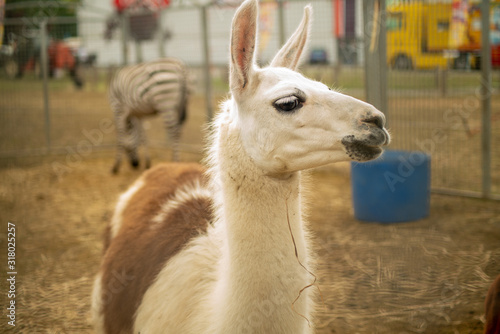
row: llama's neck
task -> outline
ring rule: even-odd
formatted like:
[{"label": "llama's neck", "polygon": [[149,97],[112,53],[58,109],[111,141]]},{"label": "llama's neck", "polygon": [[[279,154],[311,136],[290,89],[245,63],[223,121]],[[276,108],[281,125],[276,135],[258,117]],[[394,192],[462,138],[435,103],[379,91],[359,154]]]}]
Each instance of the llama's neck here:
[{"label": "llama's neck", "polygon": [[230,122],[220,126],[219,145],[214,158],[214,181],[218,184],[219,218],[224,231],[224,244],[218,285],[216,293],[218,313],[221,318],[216,322],[222,326],[216,330],[221,333],[257,332],[262,333],[303,333],[308,324],[302,316],[308,315],[308,291],[304,291],[299,299],[294,303],[301,289],[307,286],[314,278],[301,265],[308,266],[308,252],[305,233],[301,218],[300,173],[284,175],[280,178],[267,176],[262,173],[246,155],[240,141],[237,126]]}]

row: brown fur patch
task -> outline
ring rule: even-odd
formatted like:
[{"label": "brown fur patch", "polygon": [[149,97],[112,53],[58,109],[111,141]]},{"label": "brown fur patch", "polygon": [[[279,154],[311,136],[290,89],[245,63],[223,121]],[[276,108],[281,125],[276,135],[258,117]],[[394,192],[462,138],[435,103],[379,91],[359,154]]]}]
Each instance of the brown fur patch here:
[{"label": "brown fur patch", "polygon": [[485,314],[486,322],[484,334],[500,334],[500,274],[491,285],[488,291],[485,303]]},{"label": "brown fur patch", "polygon": [[199,178],[201,184],[206,184],[203,168],[197,164],[163,164],[155,167],[143,175],[144,184],[131,198],[123,213],[123,220],[122,225],[117,235],[111,242],[104,257],[101,269],[103,273],[102,282],[102,298],[105,328],[108,333],[131,333],[136,311],[140,304],[145,293],[167,261],[180,250],[193,237],[206,230],[208,222],[212,220],[211,201],[205,198],[194,198],[183,203],[170,212],[163,222],[154,222],[150,221],[160,212],[162,204],[168,201],[179,187]]}]

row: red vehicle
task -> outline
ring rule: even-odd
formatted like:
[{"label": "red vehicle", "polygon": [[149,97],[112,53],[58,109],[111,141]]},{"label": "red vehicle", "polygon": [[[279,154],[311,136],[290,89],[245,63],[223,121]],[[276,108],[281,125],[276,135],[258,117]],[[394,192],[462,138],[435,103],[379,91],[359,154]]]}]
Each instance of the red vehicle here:
[{"label": "red vehicle", "polygon": [[[457,60],[460,64],[460,61],[465,62],[469,61],[471,66],[474,68],[480,68],[481,40],[481,10],[479,4],[474,4],[470,6],[468,14],[466,42],[458,47],[457,50],[460,55]],[[490,2],[490,19],[489,17],[490,27],[491,57],[492,66],[498,68],[500,67],[500,1],[495,0]]]},{"label": "red vehicle", "polygon": [[[56,77],[60,74],[57,73],[63,73],[66,69],[73,80],[76,86],[80,88],[83,84],[82,80],[77,76],[77,62],[69,46],[60,40],[54,40],[50,42],[47,50],[49,63],[49,77]],[[35,69],[35,63],[39,60],[35,58],[40,55],[36,55],[30,58],[26,66],[25,70]]]},{"label": "red vehicle", "polygon": [[[12,42],[10,46],[12,50],[11,54],[4,63],[5,71],[8,76],[12,78],[21,78],[26,71],[33,71],[40,75],[40,63],[41,51],[40,46],[35,46],[32,40],[24,38],[12,38]],[[47,47],[49,71],[49,75],[51,78],[67,71],[78,89],[83,86],[83,82],[78,75],[78,63],[69,46],[61,40],[52,40]]]}]

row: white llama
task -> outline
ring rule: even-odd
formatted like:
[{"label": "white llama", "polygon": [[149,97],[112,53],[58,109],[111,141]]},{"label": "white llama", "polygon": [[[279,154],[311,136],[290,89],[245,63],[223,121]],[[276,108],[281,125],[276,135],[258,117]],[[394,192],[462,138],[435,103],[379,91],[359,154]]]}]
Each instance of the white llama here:
[{"label": "white llama", "polygon": [[333,91],[323,84],[306,78],[295,71],[307,41],[311,12],[310,6],[305,7],[304,17],[297,30],[276,56],[269,67],[257,68],[254,59],[257,29],[258,0],[245,0],[233,18],[230,51],[230,79],[231,99],[224,103],[214,125],[207,172],[198,164],[161,164],[143,174],[120,198],[110,225],[102,264],[95,283],[93,295],[93,319],[98,333],[236,334],[241,333],[288,334],[313,332],[314,293],[307,287],[315,280],[311,272],[314,258],[308,244],[308,233],[302,215],[301,171],[334,162],[350,160],[365,161],[378,157],[390,139],[384,127],[384,116],[371,105]]}]

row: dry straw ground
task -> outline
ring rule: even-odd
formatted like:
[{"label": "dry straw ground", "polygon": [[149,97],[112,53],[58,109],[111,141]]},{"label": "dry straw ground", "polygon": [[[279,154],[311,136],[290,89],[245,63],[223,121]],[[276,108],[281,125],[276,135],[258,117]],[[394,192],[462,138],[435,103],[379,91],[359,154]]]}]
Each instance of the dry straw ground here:
[{"label": "dry straw ground", "polygon": [[[319,259],[317,274],[323,302],[316,320],[318,333],[482,333],[483,298],[489,284],[500,271],[500,207],[499,202],[438,195],[431,195],[431,217],[415,222],[387,225],[359,222],[353,218],[348,164],[341,164],[312,173],[310,220],[312,229],[316,236]],[[93,333],[89,324],[90,295],[91,285],[99,264],[102,246],[101,235],[110,218],[117,197],[140,173],[125,166],[119,175],[111,176],[109,172],[115,151],[98,149],[99,145],[113,144],[113,133],[103,133],[100,143],[78,153],[78,145],[90,140],[82,131],[100,130],[100,120],[112,118],[103,89],[93,87],[80,92],[64,88],[51,94],[53,145],[63,148],[62,155],[39,157],[21,160],[2,159],[0,173],[0,262],[5,269],[7,222],[13,222],[17,225],[16,244],[17,277],[16,286],[16,325],[14,329],[7,326],[6,307],[6,280],[0,280],[2,316],[0,320],[0,333]],[[35,81],[32,87],[16,87],[10,84],[1,86],[0,94],[0,151],[15,151],[21,148],[44,148],[42,103],[39,87]],[[199,98],[190,105],[190,115],[183,143],[188,146],[200,142],[204,107]],[[151,121],[152,143],[164,141],[165,135],[160,126]],[[169,152],[156,149],[153,163],[169,159]],[[183,160],[199,160],[202,152],[184,153]],[[454,136],[439,148],[456,149]],[[422,127],[434,126],[434,120],[429,118],[430,123],[414,125]],[[463,131],[457,131],[457,136],[465,137]],[[65,166],[63,172],[53,166]]]},{"label": "dry straw ground", "polygon": [[[382,225],[356,221],[352,216],[348,168],[344,165],[312,174],[311,226],[317,237],[320,260],[317,273],[323,301],[318,320],[318,333],[482,333],[483,302],[488,285],[500,271],[500,207],[497,202],[433,195],[430,217],[420,221],[402,224]],[[109,172],[112,156],[86,158],[61,177],[54,172],[50,161],[23,168],[13,167],[0,170],[0,213],[2,224],[0,262],[6,263],[6,230],[8,221],[15,222],[17,227],[17,262],[16,329],[9,329],[5,315],[6,297],[2,296],[2,332],[25,333],[92,333],[89,323],[90,294],[93,277],[98,267],[102,245],[101,235],[111,216],[116,197],[141,173],[126,168],[117,176],[111,176]],[[6,291],[6,280],[1,280],[2,291]]]}]

